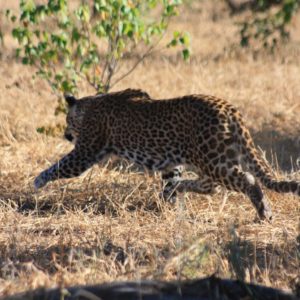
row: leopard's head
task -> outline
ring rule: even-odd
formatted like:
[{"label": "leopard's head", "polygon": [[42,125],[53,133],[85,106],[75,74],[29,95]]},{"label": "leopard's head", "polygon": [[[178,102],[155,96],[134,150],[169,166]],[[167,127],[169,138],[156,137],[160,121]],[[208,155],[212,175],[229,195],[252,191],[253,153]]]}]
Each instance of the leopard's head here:
[{"label": "leopard's head", "polygon": [[78,101],[74,96],[68,95],[64,95],[65,99],[68,105],[68,111],[66,119],[67,126],[65,130],[64,137],[69,141],[75,144],[79,136],[80,131],[82,126],[82,122],[84,114],[84,112],[80,104],[81,101]]}]

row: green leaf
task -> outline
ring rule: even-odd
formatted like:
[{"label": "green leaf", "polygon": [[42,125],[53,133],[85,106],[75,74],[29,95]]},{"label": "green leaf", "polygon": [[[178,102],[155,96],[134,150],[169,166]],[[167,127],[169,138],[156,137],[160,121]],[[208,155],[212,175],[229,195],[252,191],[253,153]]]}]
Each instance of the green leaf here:
[{"label": "green leaf", "polygon": [[173,47],[177,46],[178,42],[177,39],[175,39],[171,40],[171,42],[166,46],[169,47]]},{"label": "green leaf", "polygon": [[29,64],[29,58],[27,57],[23,57],[22,60],[22,64],[27,65]]},{"label": "green leaf", "polygon": [[190,57],[190,50],[188,49],[183,49],[182,51],[182,55],[185,61],[189,59]]},{"label": "green leaf", "polygon": [[80,40],[81,36],[80,32],[79,32],[78,28],[74,27],[72,31],[72,42],[78,42]]},{"label": "green leaf", "polygon": [[23,10],[26,11],[31,12],[35,10],[36,6],[33,0],[22,0],[21,3],[23,2],[23,5],[21,4]]},{"label": "green leaf", "polygon": [[42,127],[38,127],[36,130],[37,132],[41,134],[45,133],[45,128],[43,125]]},{"label": "green leaf", "polygon": [[64,80],[61,84],[62,91],[63,93],[68,92],[73,92],[74,88],[74,86],[72,82],[68,80]]},{"label": "green leaf", "polygon": [[178,31],[174,31],[173,34],[174,39],[178,39],[180,36],[182,34]]},{"label": "green leaf", "polygon": [[244,47],[248,47],[249,45],[249,38],[247,36],[243,36],[240,41],[241,46]]},{"label": "green leaf", "polygon": [[184,32],[183,36],[180,37],[179,40],[182,45],[189,46],[190,44],[190,38],[189,34],[185,33]]},{"label": "green leaf", "polygon": [[54,81],[61,82],[63,78],[63,75],[59,73],[57,74],[56,74],[54,78],[56,80]]}]

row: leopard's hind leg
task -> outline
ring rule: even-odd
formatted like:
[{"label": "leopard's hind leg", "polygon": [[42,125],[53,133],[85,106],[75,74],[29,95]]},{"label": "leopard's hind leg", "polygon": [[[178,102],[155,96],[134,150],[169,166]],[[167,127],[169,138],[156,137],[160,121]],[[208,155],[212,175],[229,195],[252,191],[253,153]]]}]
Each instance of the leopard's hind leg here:
[{"label": "leopard's hind leg", "polygon": [[164,199],[171,203],[175,203],[178,192],[182,193],[183,192],[193,192],[203,194],[214,194],[217,190],[217,186],[210,177],[206,176],[196,179],[183,179],[182,176],[183,167],[179,166],[170,171],[163,172],[162,177],[164,185],[162,195],[163,199]]},{"label": "leopard's hind leg", "polygon": [[265,219],[270,220],[272,219],[272,212],[269,203],[267,199],[264,195],[260,186],[254,176],[247,172],[244,172],[239,165],[234,165],[233,167],[226,169],[219,168],[219,172],[216,172],[216,180],[220,182],[224,186],[228,189],[243,193],[249,197],[252,203],[256,209],[258,214],[261,219]]}]

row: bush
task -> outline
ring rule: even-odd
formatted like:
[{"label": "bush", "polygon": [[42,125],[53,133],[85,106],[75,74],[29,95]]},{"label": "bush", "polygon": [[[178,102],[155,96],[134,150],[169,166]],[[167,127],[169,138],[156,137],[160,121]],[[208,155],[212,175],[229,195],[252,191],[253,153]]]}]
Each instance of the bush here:
[{"label": "bush", "polygon": [[255,9],[250,19],[239,24],[241,27],[240,33],[241,41],[240,39],[241,46],[245,47],[250,45],[253,40],[257,40],[266,48],[273,50],[279,41],[286,41],[289,37],[289,32],[287,27],[298,10],[300,4],[300,0],[289,0],[277,1],[278,5],[272,5],[275,1],[265,0],[256,1]]},{"label": "bush", "polygon": [[[21,60],[23,64],[35,66],[38,75],[44,78],[58,95],[66,92],[76,94],[79,81],[87,82],[98,92],[106,92],[115,84],[131,73],[144,58],[152,52],[167,31],[170,19],[178,14],[178,8],[181,4],[181,0],[151,0],[147,1],[135,0],[82,0],[73,10],[66,0],[47,0],[46,5],[36,5],[33,0],[20,0],[19,4],[20,12],[17,16],[8,11],[6,13],[7,17],[14,23],[12,34],[19,44],[16,54]],[[189,54],[189,37],[187,33],[175,32],[173,39],[167,46],[181,46],[183,58],[188,60]],[[116,78],[119,69],[125,54],[129,54],[135,50],[139,52],[144,49],[130,70]]]}]

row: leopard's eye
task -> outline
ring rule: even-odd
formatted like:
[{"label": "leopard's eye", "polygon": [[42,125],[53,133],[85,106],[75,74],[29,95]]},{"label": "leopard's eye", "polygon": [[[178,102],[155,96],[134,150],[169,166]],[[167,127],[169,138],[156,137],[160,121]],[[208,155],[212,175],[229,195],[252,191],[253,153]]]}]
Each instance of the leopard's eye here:
[{"label": "leopard's eye", "polygon": [[73,141],[73,136],[71,134],[67,133],[64,135],[67,140],[71,142]]}]

